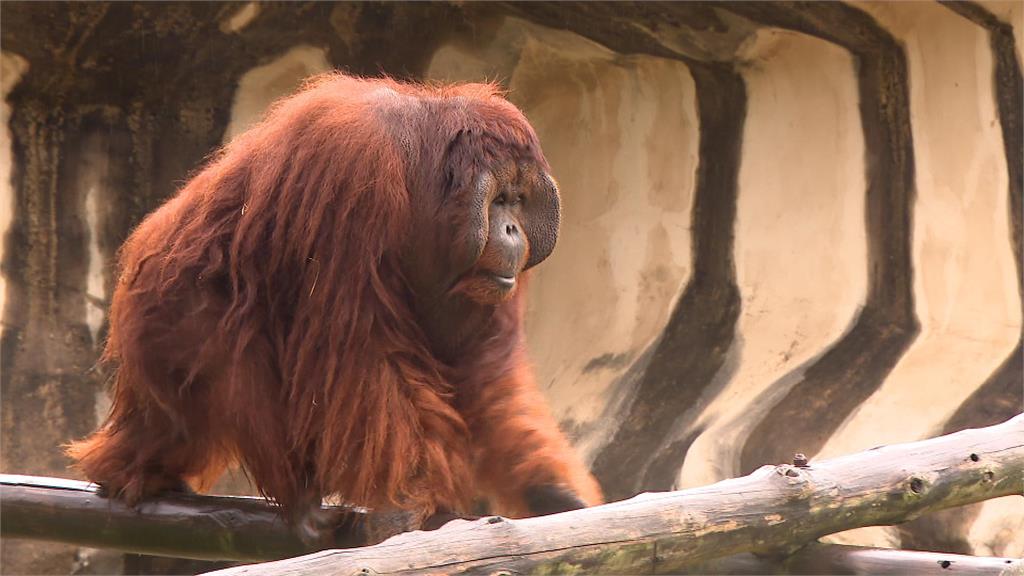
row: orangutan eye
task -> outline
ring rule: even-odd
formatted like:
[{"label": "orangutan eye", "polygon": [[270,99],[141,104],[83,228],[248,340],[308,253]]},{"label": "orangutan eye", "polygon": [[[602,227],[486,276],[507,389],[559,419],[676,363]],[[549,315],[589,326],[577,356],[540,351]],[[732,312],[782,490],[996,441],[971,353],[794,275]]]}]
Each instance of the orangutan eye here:
[{"label": "orangutan eye", "polygon": [[502,193],[497,197],[495,199],[493,204],[501,206],[508,205],[515,206],[525,202],[525,197],[522,193],[511,197],[506,193]]}]

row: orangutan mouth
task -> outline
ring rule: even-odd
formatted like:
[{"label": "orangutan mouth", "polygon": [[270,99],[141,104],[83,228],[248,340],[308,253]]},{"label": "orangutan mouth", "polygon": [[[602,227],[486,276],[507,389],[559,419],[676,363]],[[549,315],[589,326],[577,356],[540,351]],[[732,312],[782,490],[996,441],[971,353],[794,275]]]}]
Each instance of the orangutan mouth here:
[{"label": "orangutan mouth", "polygon": [[517,281],[515,276],[505,276],[497,274],[492,274],[491,279],[500,287],[506,290],[513,289]]}]

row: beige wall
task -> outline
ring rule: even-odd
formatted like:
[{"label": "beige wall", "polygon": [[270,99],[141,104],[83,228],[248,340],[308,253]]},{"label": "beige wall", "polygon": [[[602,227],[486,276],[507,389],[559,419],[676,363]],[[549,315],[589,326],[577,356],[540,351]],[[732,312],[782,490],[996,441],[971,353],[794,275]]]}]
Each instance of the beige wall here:
[{"label": "beige wall", "polygon": [[[994,64],[986,31],[936,3],[865,3],[860,5],[905,43],[908,57],[917,185],[913,238],[914,294],[921,333],[882,386],[844,424],[820,453],[825,457],[865,450],[877,445],[921,439],[937,433],[956,409],[1012,352],[1021,333],[1021,303],[1010,237],[1006,163],[991,74]],[[970,536],[989,555],[1024,556],[1024,498],[1006,498],[989,502]],[[899,545],[888,529],[869,529],[835,540],[866,545]],[[1013,539],[1000,534],[1007,530],[1019,535]]]},{"label": "beige wall", "polygon": [[[1021,305],[1010,238],[1006,164],[991,77],[993,62],[986,31],[937,4],[868,4],[863,6],[905,43],[908,54],[917,185],[913,240],[915,304],[922,332],[878,392],[866,401],[823,450],[823,456],[865,449],[882,443],[922,438],[944,423],[980,382],[993,372],[1013,349],[1021,331]],[[900,408],[925,401],[930,409],[909,411]]]},{"label": "beige wall", "polygon": [[[867,260],[864,221],[864,187],[863,139],[857,107],[857,90],[851,55],[835,45],[801,34],[764,28],[742,48],[742,73],[748,89],[748,114],[745,126],[736,227],[735,259],[743,307],[731,353],[739,366],[730,380],[693,426],[706,428],[691,447],[679,479],[680,487],[699,486],[739,474],[739,452],[749,432],[771,406],[762,395],[771,385],[820,353],[844,333],[865,297]],[[780,397],[787,389],[777,388]]]},{"label": "beige wall", "polygon": [[[305,78],[332,69],[324,48],[299,44],[266,64],[252,69],[245,73],[239,81],[232,105],[230,122],[224,136],[224,141],[227,142],[259,121],[270,105],[277,99],[297,90]],[[247,14],[244,9],[238,13],[243,15]],[[238,22],[231,27],[239,26]]]}]

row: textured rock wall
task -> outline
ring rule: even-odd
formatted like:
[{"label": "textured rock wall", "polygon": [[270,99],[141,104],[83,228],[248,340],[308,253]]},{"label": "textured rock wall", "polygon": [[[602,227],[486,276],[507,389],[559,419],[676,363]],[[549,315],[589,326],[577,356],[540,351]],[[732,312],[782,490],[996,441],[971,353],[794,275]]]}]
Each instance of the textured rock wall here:
[{"label": "textured rock wall", "polygon": [[[91,369],[102,339],[115,250],[136,221],[168,196],[209,151],[240,131],[308,75],[328,68],[437,80],[499,80],[536,126],[564,195],[564,225],[558,248],[534,277],[527,320],[532,357],[553,409],[612,497],[704,484],[787,459],[797,450],[820,458],[996,422],[1022,410],[1021,311],[1022,148],[1021,41],[1024,13],[1018,3],[714,3],[259,4],[255,3],[71,4],[5,2],[2,8],[3,126],[0,136],[0,199],[3,402],[3,472],[69,475],[58,445],[91,429],[107,407],[101,376]],[[1024,498],[1012,498],[923,518],[897,529],[866,529],[835,536],[846,542],[1008,555],[1024,554]],[[3,542],[4,572],[94,571],[101,557],[65,547]],[[195,566],[128,560],[126,570],[196,570]],[[243,490],[237,479],[220,489]]]}]

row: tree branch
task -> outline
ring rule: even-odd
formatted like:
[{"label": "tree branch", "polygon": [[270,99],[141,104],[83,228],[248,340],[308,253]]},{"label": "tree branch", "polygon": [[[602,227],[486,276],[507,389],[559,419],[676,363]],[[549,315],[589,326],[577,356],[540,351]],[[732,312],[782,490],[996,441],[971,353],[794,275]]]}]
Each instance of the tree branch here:
[{"label": "tree branch", "polygon": [[959,576],[1024,576],[1024,560],[1019,559],[988,557],[976,557],[966,555],[828,544],[812,543],[787,557],[760,557],[749,552],[717,559],[695,566],[687,567],[686,574],[762,575],[767,574],[822,575],[870,574],[874,576],[904,576],[910,574],[919,576],[955,574]]},{"label": "tree branch", "polygon": [[[863,526],[900,523],[926,512],[1024,492],[1024,414],[999,425],[913,443],[880,448],[803,467],[766,465],[749,476],[690,490],[642,495],[626,501],[542,518],[511,520],[494,517],[474,522],[456,521],[435,532],[410,532],[368,548],[330,551],[277,563],[231,569],[227,574],[247,573],[290,574],[296,571],[315,573],[394,573],[568,570],[644,573],[672,572],[740,552],[763,554],[783,557],[823,535]],[[278,508],[258,498],[169,495],[140,504],[135,510],[98,496],[92,484],[68,480],[0,475],[0,533],[5,538],[33,538],[143,553],[203,559],[261,560],[286,557],[311,551],[278,516]],[[368,545],[410,528],[411,520],[404,514],[367,513],[346,506],[323,509],[338,525],[323,546],[346,547]],[[805,549],[784,561],[785,565],[812,557],[839,565],[853,565],[884,557],[884,553],[833,547]],[[735,569],[751,558],[735,557],[719,562]],[[898,556],[911,563],[921,556]]]},{"label": "tree branch", "polygon": [[748,476],[686,491],[643,494],[626,501],[544,517],[515,520],[492,517],[473,522],[455,521],[436,531],[403,533],[380,544],[360,549],[326,551],[300,558],[218,571],[219,576],[316,574],[563,573],[676,573],[688,565],[742,552],[787,554],[822,536],[853,528],[904,522],[926,512],[1024,492],[1024,414],[1005,423],[918,442],[884,447],[799,468],[790,465],[764,466]]},{"label": "tree branch", "polygon": [[367,514],[360,509],[348,507],[326,507],[322,509],[324,519],[337,527],[320,546],[308,545],[280,518],[278,507],[260,498],[176,494],[145,501],[133,509],[118,501],[98,496],[95,485],[80,481],[28,476],[0,475],[0,534],[5,538],[39,539],[90,547],[119,549],[127,552],[208,560],[272,560],[304,554],[328,547],[355,547],[379,542],[387,537],[412,528],[409,517],[399,514]]}]

